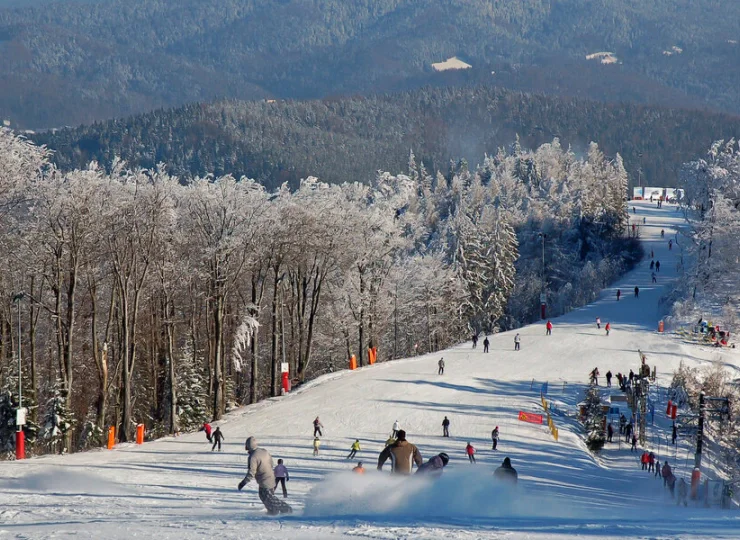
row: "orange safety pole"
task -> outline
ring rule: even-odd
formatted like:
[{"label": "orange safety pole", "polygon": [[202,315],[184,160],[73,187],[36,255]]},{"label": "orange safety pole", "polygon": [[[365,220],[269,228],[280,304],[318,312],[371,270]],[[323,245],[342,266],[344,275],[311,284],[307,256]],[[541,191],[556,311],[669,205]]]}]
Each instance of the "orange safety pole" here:
[{"label": "orange safety pole", "polygon": [[354,355],[352,355],[349,362],[349,368],[350,370],[354,370],[357,369],[357,363],[356,356]]},{"label": "orange safety pole", "polygon": [[113,448],[115,444],[115,426],[110,426],[108,432],[108,438],[107,447],[109,450]]},{"label": "orange safety pole", "polygon": [[136,439],[136,444],[140,445],[143,444],[144,440],[145,427],[144,424],[138,424],[137,426]]}]

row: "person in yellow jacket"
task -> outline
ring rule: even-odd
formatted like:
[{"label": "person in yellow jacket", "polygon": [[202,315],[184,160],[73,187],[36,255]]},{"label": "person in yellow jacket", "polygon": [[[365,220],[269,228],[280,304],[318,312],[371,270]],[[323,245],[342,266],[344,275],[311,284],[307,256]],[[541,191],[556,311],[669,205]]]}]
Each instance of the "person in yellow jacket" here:
[{"label": "person in yellow jacket", "polygon": [[313,456],[318,456],[319,454],[320,441],[319,437],[315,437],[313,443]]},{"label": "person in yellow jacket", "polygon": [[359,439],[356,439],[354,443],[351,445],[351,449],[350,453],[347,457],[346,459],[350,459],[354,458],[357,452],[361,450],[360,445]]}]

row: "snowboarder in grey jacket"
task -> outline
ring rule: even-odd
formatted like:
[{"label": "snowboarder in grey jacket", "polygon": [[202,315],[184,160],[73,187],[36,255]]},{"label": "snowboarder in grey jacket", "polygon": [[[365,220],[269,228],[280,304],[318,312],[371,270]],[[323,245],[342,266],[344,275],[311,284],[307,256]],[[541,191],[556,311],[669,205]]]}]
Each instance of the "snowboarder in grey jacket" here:
[{"label": "snowboarder in grey jacket", "polygon": [[239,483],[238,488],[240,491],[254,478],[258,485],[258,492],[260,500],[262,501],[270,515],[276,515],[282,513],[291,513],[292,509],[288,504],[275,497],[274,490],[276,485],[272,458],[268,451],[262,448],[259,448],[255,437],[250,437],[246,440],[245,447],[249,455],[248,462],[248,471],[243,480]]}]

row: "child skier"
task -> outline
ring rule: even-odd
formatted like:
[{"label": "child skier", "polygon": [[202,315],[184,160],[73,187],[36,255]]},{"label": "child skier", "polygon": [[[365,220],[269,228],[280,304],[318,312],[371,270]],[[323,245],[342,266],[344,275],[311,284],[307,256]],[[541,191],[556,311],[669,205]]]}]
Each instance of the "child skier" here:
[{"label": "child skier", "polygon": [[552,333],[553,324],[552,323],[549,319],[546,324],[546,335],[551,335]]},{"label": "child skier", "polygon": [[499,436],[499,428],[500,427],[496,426],[491,435],[492,439],[492,449],[495,450],[497,449],[497,445]]},{"label": "child skier", "polygon": [[278,459],[278,465],[274,468],[275,484],[275,489],[277,491],[278,485],[282,485],[283,498],[287,498],[288,495],[286,486],[286,482],[289,481],[289,475],[287,469],[283,463],[283,459]]},{"label": "child skier", "polygon": [[320,441],[319,437],[315,437],[313,441],[313,456],[318,456],[319,454]]},{"label": "child skier", "polygon": [[517,333],[514,338],[515,351],[519,351],[520,349],[520,342],[521,340],[520,335],[521,334]]},{"label": "child skier", "polygon": [[468,442],[466,448],[466,452],[468,456],[470,464],[471,463],[476,463],[474,455],[475,453],[475,448],[470,444],[472,443]]}]

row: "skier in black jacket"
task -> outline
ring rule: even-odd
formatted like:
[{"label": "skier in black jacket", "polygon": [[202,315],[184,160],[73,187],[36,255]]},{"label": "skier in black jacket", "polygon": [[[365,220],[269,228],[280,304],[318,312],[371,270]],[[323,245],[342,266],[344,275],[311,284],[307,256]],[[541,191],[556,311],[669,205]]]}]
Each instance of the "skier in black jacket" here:
[{"label": "skier in black jacket", "polygon": [[443,422],[442,421],[443,433],[443,437],[449,437],[449,427],[450,423],[449,419],[445,416]]},{"label": "skier in black jacket", "polygon": [[220,427],[216,427],[215,431],[212,433],[211,437],[213,441],[212,451],[214,451],[218,445],[218,451],[221,451],[221,441],[225,440],[223,435],[220,429]]},{"label": "skier in black jacket", "polygon": [[494,475],[495,479],[515,484],[518,482],[518,475],[516,470],[511,466],[511,462],[509,457],[506,457],[503,462],[502,466],[501,466],[495,470]]}]

